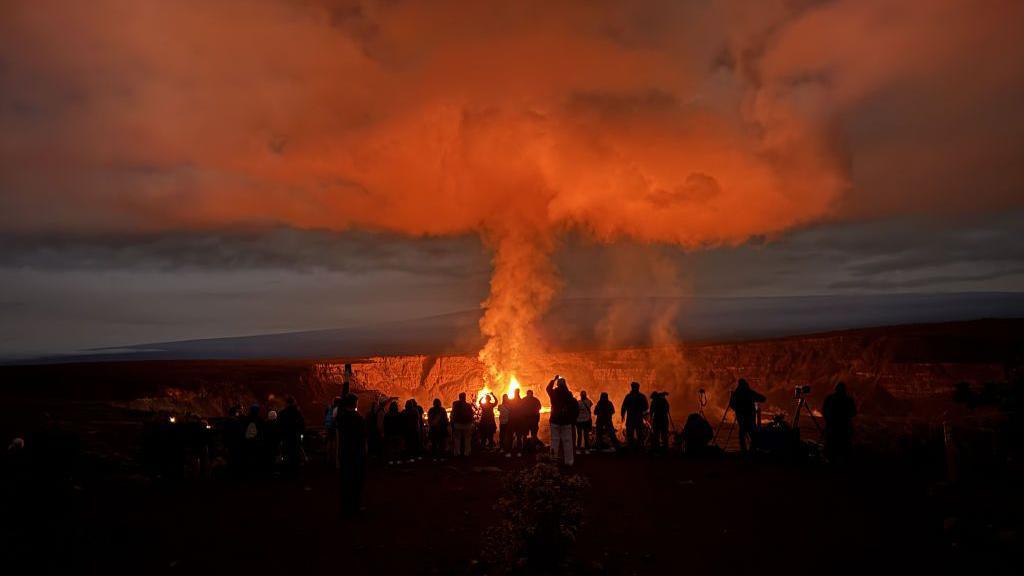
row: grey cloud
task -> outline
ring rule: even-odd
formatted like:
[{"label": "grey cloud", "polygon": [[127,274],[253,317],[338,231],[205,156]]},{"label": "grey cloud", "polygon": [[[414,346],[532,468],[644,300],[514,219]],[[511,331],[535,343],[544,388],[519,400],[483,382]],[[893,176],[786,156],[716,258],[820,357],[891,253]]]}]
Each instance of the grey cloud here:
[{"label": "grey cloud", "polygon": [[487,274],[489,264],[478,239],[472,236],[410,239],[386,233],[307,230],[281,227],[255,230],[182,231],[133,235],[0,235],[0,267],[60,270],[172,270],[181,269],[214,270],[281,269],[301,271],[319,269],[342,272],[393,271],[431,276],[463,276]]}]

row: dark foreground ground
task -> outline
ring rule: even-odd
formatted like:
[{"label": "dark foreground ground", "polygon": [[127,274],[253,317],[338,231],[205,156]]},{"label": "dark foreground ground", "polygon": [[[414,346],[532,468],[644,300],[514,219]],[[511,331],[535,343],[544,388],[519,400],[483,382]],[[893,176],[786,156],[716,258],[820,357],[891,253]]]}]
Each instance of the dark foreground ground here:
[{"label": "dark foreground ground", "polygon": [[[225,481],[186,484],[173,488],[136,480],[78,489],[71,497],[71,503],[53,516],[49,543],[42,551],[21,545],[12,553],[38,573],[49,570],[67,574],[449,574],[482,573],[483,531],[497,518],[493,508],[509,470],[530,464],[532,457],[509,460],[485,454],[466,462],[420,462],[392,468],[374,467],[369,471],[365,513],[355,519],[338,518],[335,475],[321,466],[308,466],[304,479],[241,486]],[[944,573],[956,556],[942,544],[942,519],[928,503],[929,496],[901,473],[883,473],[879,468],[841,473],[824,467],[743,462],[734,456],[702,462],[677,457],[599,455],[579,456],[576,470],[591,483],[579,496],[585,507],[585,524],[572,552],[573,572],[589,574],[768,573]]]}]

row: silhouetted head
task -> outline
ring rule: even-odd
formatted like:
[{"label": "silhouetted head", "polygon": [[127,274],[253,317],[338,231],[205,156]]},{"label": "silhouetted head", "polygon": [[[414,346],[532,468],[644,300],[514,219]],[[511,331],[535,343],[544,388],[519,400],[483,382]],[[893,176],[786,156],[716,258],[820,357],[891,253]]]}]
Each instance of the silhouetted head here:
[{"label": "silhouetted head", "polygon": [[437,398],[436,397],[433,401],[432,405],[436,408],[440,408],[442,405],[441,400]]},{"label": "silhouetted head", "polygon": [[847,393],[846,386],[844,382],[840,382],[836,384],[835,389],[835,393],[842,395],[844,395]]},{"label": "silhouetted head", "polygon": [[737,385],[737,390],[745,390],[749,389],[749,385],[747,381],[745,379],[741,378],[740,378]]},{"label": "silhouetted head", "polygon": [[567,390],[568,388],[565,378],[559,378],[557,384],[558,388]]},{"label": "silhouetted head", "polygon": [[286,398],[286,405],[290,406],[294,406],[296,402],[294,398],[295,397],[289,396],[287,397]]},{"label": "silhouetted head", "polygon": [[532,388],[531,390],[527,390],[526,394],[528,398],[529,397],[533,397],[533,393]]},{"label": "silhouetted head", "polygon": [[630,385],[632,391],[634,392],[638,392],[640,388],[640,384],[637,382],[632,382]]},{"label": "silhouetted head", "polygon": [[521,390],[517,388],[514,392],[514,397],[517,399],[521,399]]},{"label": "silhouetted head", "polygon": [[466,399],[466,393],[462,392],[463,393],[459,393],[458,400],[464,402]]},{"label": "silhouetted head", "polygon": [[249,414],[254,417],[258,416],[260,411],[260,406],[257,404],[252,404],[249,409]]},{"label": "silhouetted head", "polygon": [[399,411],[397,402],[391,402],[388,408],[388,412],[390,413],[397,414]]},{"label": "silhouetted head", "polygon": [[507,393],[502,395],[502,403],[504,403],[508,401],[509,399],[508,395]]},{"label": "silhouetted head", "polygon": [[581,399],[586,399],[587,397],[587,393],[585,390],[581,390],[580,393]]},{"label": "silhouetted head", "polygon": [[405,409],[410,410],[415,406],[415,402],[411,399],[410,399],[406,401],[405,405]]},{"label": "silhouetted head", "polygon": [[600,396],[600,400],[607,401],[609,400],[607,392],[601,392]]},{"label": "silhouetted head", "polygon": [[349,410],[355,410],[357,405],[357,397],[354,395],[348,395],[343,399],[342,404],[342,408]]}]

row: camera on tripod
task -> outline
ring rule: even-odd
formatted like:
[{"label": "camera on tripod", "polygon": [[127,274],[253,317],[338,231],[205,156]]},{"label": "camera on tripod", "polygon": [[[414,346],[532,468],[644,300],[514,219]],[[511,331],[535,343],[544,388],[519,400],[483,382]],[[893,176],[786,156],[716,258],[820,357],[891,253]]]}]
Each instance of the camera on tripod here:
[{"label": "camera on tripod", "polygon": [[802,386],[796,386],[794,389],[794,397],[799,399],[803,396],[809,395],[811,392],[811,385],[804,385]]}]

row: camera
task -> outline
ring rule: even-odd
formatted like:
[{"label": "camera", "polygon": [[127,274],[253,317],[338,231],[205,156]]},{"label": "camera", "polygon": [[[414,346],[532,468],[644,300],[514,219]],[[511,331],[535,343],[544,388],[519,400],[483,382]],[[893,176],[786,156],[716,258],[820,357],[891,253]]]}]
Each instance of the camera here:
[{"label": "camera", "polygon": [[802,396],[809,395],[811,392],[811,385],[804,385],[802,386],[796,386],[794,389],[794,395],[797,399]]}]

